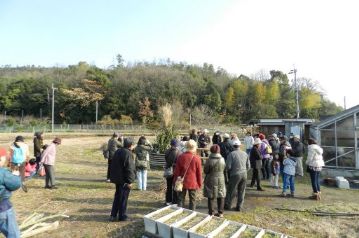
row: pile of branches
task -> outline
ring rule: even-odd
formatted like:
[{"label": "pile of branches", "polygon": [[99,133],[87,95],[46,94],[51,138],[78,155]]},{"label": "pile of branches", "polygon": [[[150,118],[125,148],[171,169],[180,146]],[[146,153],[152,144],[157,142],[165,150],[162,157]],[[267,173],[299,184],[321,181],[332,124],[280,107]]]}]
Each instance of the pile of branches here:
[{"label": "pile of branches", "polygon": [[62,217],[69,218],[69,216],[68,216],[63,213],[61,213],[53,215],[45,216],[44,214],[40,214],[35,212],[29,216],[23,221],[19,227],[21,232],[21,238],[24,238],[29,237],[48,231],[57,229],[59,225],[59,221],[51,222],[44,222],[46,221],[55,218]]}]

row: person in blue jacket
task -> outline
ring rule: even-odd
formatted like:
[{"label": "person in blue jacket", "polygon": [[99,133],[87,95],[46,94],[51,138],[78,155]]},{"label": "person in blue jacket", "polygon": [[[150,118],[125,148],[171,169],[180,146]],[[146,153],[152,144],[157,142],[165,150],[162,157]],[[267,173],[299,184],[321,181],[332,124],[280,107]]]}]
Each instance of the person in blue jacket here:
[{"label": "person in blue jacket", "polygon": [[16,190],[20,188],[22,183],[19,175],[19,171],[14,171],[14,174],[10,172],[6,167],[7,162],[8,163],[6,155],[6,150],[0,147],[0,232],[6,236],[4,237],[11,238],[16,238],[20,237],[20,233],[16,219],[15,213],[10,201],[11,193]]}]

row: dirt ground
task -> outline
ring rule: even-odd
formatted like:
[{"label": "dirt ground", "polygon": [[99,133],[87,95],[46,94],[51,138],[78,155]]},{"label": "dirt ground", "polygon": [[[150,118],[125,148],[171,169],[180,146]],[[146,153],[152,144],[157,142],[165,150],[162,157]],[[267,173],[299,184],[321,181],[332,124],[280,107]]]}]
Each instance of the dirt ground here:
[{"label": "dirt ground", "polygon": [[[143,216],[148,213],[164,205],[164,181],[162,177],[162,171],[154,170],[149,171],[148,191],[140,191],[135,189],[131,191],[128,206],[128,214],[132,220],[125,222],[108,222],[114,194],[114,185],[105,182],[107,163],[99,149],[102,143],[107,141],[108,137],[83,135],[79,137],[74,135],[67,135],[57,150],[57,160],[55,165],[58,190],[44,190],[44,178],[34,178],[26,182],[29,189],[28,194],[20,190],[14,192],[11,200],[17,213],[17,219],[19,223],[34,212],[49,214],[66,213],[71,218],[60,218],[60,225],[58,229],[36,236],[37,237],[140,237],[144,232]],[[279,196],[281,190],[276,190],[270,187],[268,182],[264,182],[265,191],[261,192],[251,189],[247,189],[244,208],[242,212],[229,211],[225,213],[225,218],[285,233],[295,237],[359,237],[359,218],[341,218],[312,216],[309,212],[299,212],[279,211],[274,208],[282,208],[345,212],[359,212],[359,190],[342,190],[326,187],[322,187],[323,199],[319,202],[308,199],[311,189],[308,178],[303,178],[296,181],[296,198],[283,198]],[[8,147],[15,135],[0,135],[0,146]],[[206,200],[199,196],[198,210],[207,214]],[[27,140],[32,150],[32,142],[31,135],[27,135]],[[52,136],[45,134],[45,143],[49,143]]]}]

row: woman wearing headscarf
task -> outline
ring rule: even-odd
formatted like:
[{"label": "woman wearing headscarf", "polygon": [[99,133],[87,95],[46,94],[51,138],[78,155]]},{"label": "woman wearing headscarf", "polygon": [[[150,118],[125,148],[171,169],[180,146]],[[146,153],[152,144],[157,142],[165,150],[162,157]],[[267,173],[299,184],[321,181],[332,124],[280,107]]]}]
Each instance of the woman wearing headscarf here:
[{"label": "woman wearing headscarf", "polygon": [[55,172],[54,168],[56,157],[56,147],[61,144],[61,139],[57,137],[52,141],[52,142],[43,152],[41,158],[41,162],[43,165],[46,173],[45,180],[45,188],[48,189],[58,189],[55,185]]}]

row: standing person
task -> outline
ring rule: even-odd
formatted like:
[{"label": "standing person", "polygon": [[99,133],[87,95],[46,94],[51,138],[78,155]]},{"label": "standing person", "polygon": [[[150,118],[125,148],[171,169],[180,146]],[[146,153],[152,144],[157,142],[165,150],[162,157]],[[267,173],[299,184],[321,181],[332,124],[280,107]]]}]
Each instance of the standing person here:
[{"label": "standing person", "polygon": [[0,231],[5,237],[14,238],[20,238],[20,233],[16,219],[15,212],[10,201],[11,193],[16,190],[20,188],[22,183],[21,178],[17,175],[19,175],[19,171],[14,171],[13,174],[6,168],[7,164],[6,150],[2,148],[0,150]]},{"label": "standing person", "polygon": [[198,137],[197,130],[196,129],[192,129],[190,133],[189,138],[190,139],[195,140],[193,141],[198,142]]},{"label": "standing person", "polygon": [[177,202],[177,198],[176,193],[173,189],[173,173],[175,166],[176,160],[179,155],[181,152],[178,148],[178,143],[177,139],[172,139],[170,143],[171,147],[165,152],[165,171],[171,171],[164,174],[167,183],[166,196],[166,200],[165,204],[167,205],[176,204]]},{"label": "standing person", "polygon": [[226,168],[229,174],[229,181],[228,192],[226,197],[225,206],[226,209],[231,209],[232,202],[235,196],[237,190],[237,201],[236,210],[240,212],[243,207],[247,177],[247,171],[250,166],[248,155],[244,152],[240,150],[241,141],[237,140],[233,142],[235,150],[228,155],[226,163]]},{"label": "standing person", "polygon": [[269,179],[270,175],[270,166],[272,149],[268,141],[263,133],[260,133],[259,136],[260,140],[261,138],[262,143],[260,147],[260,151],[262,155],[263,158],[262,163],[262,168],[261,170],[263,175],[263,179]]},{"label": "standing person", "polygon": [[24,141],[24,137],[20,135],[15,138],[15,142],[10,146],[10,158],[11,162],[10,166],[12,171],[17,170],[19,171],[22,183],[22,188],[24,192],[27,192],[27,188],[25,184],[24,185],[25,179],[25,166],[27,161],[29,161],[30,157],[29,147]]},{"label": "standing person", "polygon": [[271,174],[272,172],[271,180],[271,184],[273,187],[274,188],[278,189],[279,187],[278,180],[279,182],[280,167],[280,163],[278,157],[274,157],[271,163]]},{"label": "standing person", "polygon": [[297,163],[296,166],[296,175],[297,175],[302,177],[304,175],[303,166],[303,156],[305,151],[303,143],[300,140],[300,136],[298,135],[294,135],[293,140],[292,146],[293,156],[295,159]]},{"label": "standing person", "polygon": [[[226,164],[223,158],[220,153],[220,147],[216,144],[210,147],[210,151],[211,153],[204,166],[205,179],[204,180],[204,197],[207,197],[208,201],[208,210],[209,215],[214,215],[219,217],[223,217],[224,207],[224,200],[226,196],[226,189],[224,176],[224,172]],[[215,199],[217,202],[217,207],[218,213],[214,214],[214,205]]]},{"label": "standing person", "polygon": [[[219,144],[220,148],[220,152],[225,161],[227,160],[227,156],[234,150],[234,148],[231,143],[229,134],[225,133],[223,136],[224,141]],[[225,180],[226,186],[228,183],[228,179],[229,181],[227,170],[224,171]]]},{"label": "standing person", "polygon": [[287,157],[287,151],[291,149],[291,146],[289,142],[288,141],[288,137],[284,135],[283,134],[280,138],[280,144],[278,157],[279,157],[280,166],[280,170],[282,177],[282,181],[284,181],[283,170],[284,169],[283,162]]},{"label": "standing person", "polygon": [[272,149],[272,155],[273,159],[276,158],[278,159],[279,150],[280,144],[280,142],[278,138],[277,134],[273,133],[269,138],[268,142]]},{"label": "standing person", "polygon": [[144,136],[141,136],[138,141],[137,145],[134,151],[136,156],[135,161],[136,173],[138,181],[138,189],[141,190],[146,190],[147,186],[147,170],[149,167],[149,154],[152,149],[151,145]]},{"label": "standing person", "polygon": [[286,191],[289,185],[290,189],[290,193],[291,191],[290,197],[294,197],[295,188],[294,181],[295,176],[296,162],[295,158],[293,158],[293,152],[291,149],[287,151],[287,154],[290,156],[284,160],[283,163],[284,166],[283,171],[283,179],[284,177],[283,183],[283,187],[282,196],[285,197],[287,196]]},{"label": "standing person", "polygon": [[108,161],[107,178],[106,182],[110,182],[110,174],[112,159],[116,151],[122,146],[120,142],[118,141],[119,135],[118,133],[114,132],[111,138],[109,139],[107,147],[108,153]]},{"label": "standing person", "polygon": [[313,138],[309,138],[311,139],[308,139],[308,154],[306,162],[306,164],[308,167],[308,171],[310,175],[313,192],[313,194],[310,198],[314,199],[319,200],[321,199],[320,182],[319,183],[320,171],[321,171],[323,166],[324,166],[323,154],[323,150],[316,142]]},{"label": "standing person", "polygon": [[205,150],[201,150],[201,156],[204,157],[208,157],[209,153],[208,154],[208,149],[211,142],[211,140],[208,134],[209,131],[206,129],[204,129],[202,134],[199,136],[198,140],[199,148],[201,148]]},{"label": "standing person", "polygon": [[221,139],[220,132],[218,131],[216,131],[213,136],[212,139],[212,144],[218,144],[222,142],[222,137]]},{"label": "standing person", "polygon": [[117,216],[119,221],[125,221],[129,218],[126,213],[127,209],[127,203],[130,191],[132,188],[132,184],[134,181],[136,176],[135,173],[135,162],[133,158],[132,150],[134,149],[134,143],[132,138],[124,138],[124,147],[117,150],[115,154],[112,159],[113,159],[111,166],[110,177],[111,182],[116,185],[116,190],[113,203],[110,217],[110,221],[113,222],[117,220]]},{"label": "standing person", "polygon": [[34,154],[36,161],[36,169],[40,168],[39,167],[39,164],[41,160],[41,152],[42,154],[44,144],[43,143],[43,133],[41,132],[35,132],[33,141],[34,147]]},{"label": "standing person", "polygon": [[189,197],[189,209],[194,210],[196,209],[196,196],[197,190],[201,188],[202,184],[202,170],[201,161],[200,157],[196,154],[197,148],[197,143],[193,140],[189,140],[186,145],[187,151],[181,154],[177,159],[174,174],[174,183],[180,176],[183,180],[183,191],[178,193],[178,206],[183,207],[185,202],[185,198],[188,191]]},{"label": "standing person", "polygon": [[254,140],[253,135],[252,137],[251,132],[247,132],[245,137],[244,140],[244,144],[246,149],[246,153],[249,155],[251,150],[253,146]]},{"label": "standing person", "polygon": [[41,163],[43,164],[45,171],[46,175],[45,176],[45,188],[48,189],[57,189],[56,185],[55,184],[55,172],[54,168],[56,157],[56,147],[61,144],[61,139],[57,137],[56,137],[49,146],[47,146],[45,150],[43,152],[41,158]]},{"label": "standing person", "polygon": [[260,139],[261,138],[256,138],[254,141],[253,147],[250,153],[250,161],[251,167],[253,171],[252,178],[251,182],[250,187],[253,187],[256,182],[257,186],[257,190],[260,191],[265,191],[261,188],[260,181],[260,172],[262,168],[262,155],[260,151],[260,146],[262,142]]},{"label": "standing person", "polygon": [[186,149],[186,143],[190,140],[189,136],[186,135],[185,137],[184,135],[181,141],[178,146],[178,150],[179,149],[181,153],[184,153]]}]

